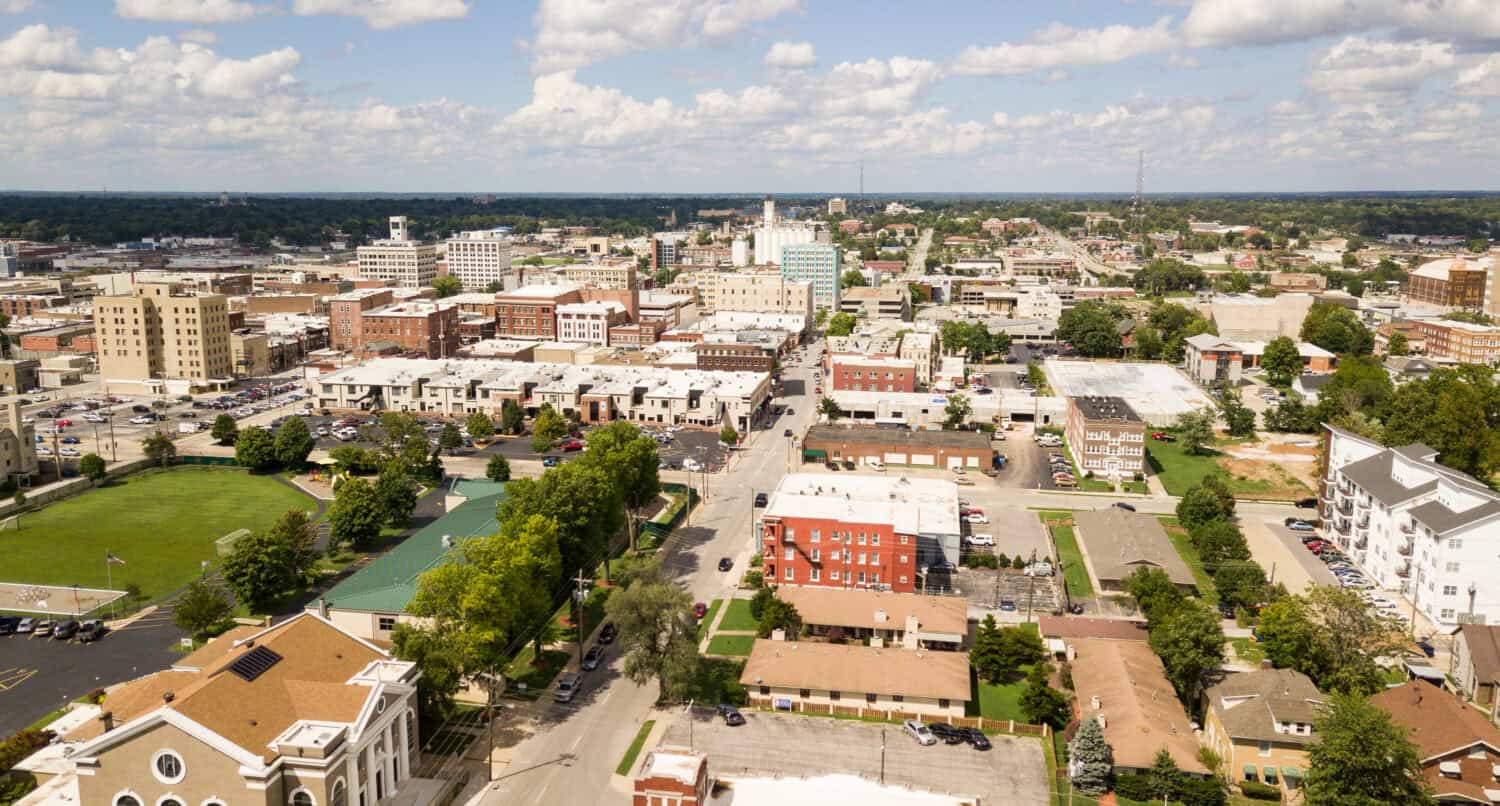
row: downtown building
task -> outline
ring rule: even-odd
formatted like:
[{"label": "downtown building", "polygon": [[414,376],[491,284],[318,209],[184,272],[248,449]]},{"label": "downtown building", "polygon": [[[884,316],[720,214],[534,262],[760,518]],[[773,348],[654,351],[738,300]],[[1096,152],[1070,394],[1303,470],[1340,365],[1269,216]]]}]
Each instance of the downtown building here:
[{"label": "downtown building", "polygon": [[1391,448],[1327,424],[1326,463],[1319,499],[1323,538],[1337,544],[1370,579],[1383,589],[1397,589],[1441,630],[1450,630],[1464,623],[1495,623],[1500,617],[1500,494],[1468,475],[1436,463],[1437,451],[1420,444]]},{"label": "downtown building", "polygon": [[183,393],[198,389],[225,386],[233,381],[234,369],[230,337],[228,302],[223,295],[193,295],[172,284],[137,284],[129,295],[96,297],[94,301],[95,327],[101,383],[105,391],[142,394]]},{"label": "downtown building", "polygon": [[390,220],[390,237],[358,248],[356,252],[360,278],[407,288],[421,288],[430,286],[437,275],[437,246],[409,239],[406,216],[392,216]]},{"label": "downtown building", "polygon": [[508,227],[493,230],[465,231],[447,241],[445,257],[448,275],[460,281],[464,290],[484,290],[496,282],[502,291],[514,290],[518,285],[518,275],[512,266],[510,237]]},{"label": "downtown building", "polygon": [[786,475],[769,498],[760,526],[766,584],[872,589],[908,593],[922,590],[930,566],[945,562],[957,564],[962,536],[957,486],[949,481],[905,477],[809,474]]},{"label": "downtown building", "polygon": [[780,258],[781,275],[788,280],[805,281],[811,283],[813,294],[813,304],[815,308],[838,312],[840,308],[841,255],[838,247],[830,244],[807,243],[799,245],[789,245],[782,247]]}]

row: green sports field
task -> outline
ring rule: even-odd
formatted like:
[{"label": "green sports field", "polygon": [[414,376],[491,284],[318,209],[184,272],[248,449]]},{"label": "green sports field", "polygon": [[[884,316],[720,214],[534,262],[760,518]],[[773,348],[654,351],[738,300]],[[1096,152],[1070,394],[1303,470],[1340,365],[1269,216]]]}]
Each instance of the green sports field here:
[{"label": "green sports field", "polygon": [[214,540],[237,529],[263,530],[288,508],[315,509],[314,500],[268,476],[255,476],[233,469],[179,468],[138,474],[21,516],[19,529],[0,529],[0,581],[100,588],[106,587],[105,551],[109,550],[126,563],[112,566],[113,587],[118,590],[134,582],[148,601],[169,594],[199,574],[202,560],[215,561]]}]

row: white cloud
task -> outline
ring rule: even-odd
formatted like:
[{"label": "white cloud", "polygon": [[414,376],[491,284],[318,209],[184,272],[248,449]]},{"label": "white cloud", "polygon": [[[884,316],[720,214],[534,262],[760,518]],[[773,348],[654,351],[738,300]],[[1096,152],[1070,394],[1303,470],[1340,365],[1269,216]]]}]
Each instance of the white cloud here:
[{"label": "white cloud", "polygon": [[954,70],[959,73],[977,75],[1016,75],[1044,69],[1076,65],[1094,65],[1120,62],[1139,55],[1164,50],[1174,45],[1174,36],[1170,29],[1171,17],[1162,17],[1149,27],[1118,25],[1088,29],[1073,28],[1059,23],[1044,28],[1025,41],[1017,43],[1006,42],[990,47],[969,47],[961,53],[954,63]]},{"label": "white cloud", "polygon": [[1331,46],[1318,59],[1305,81],[1309,89],[1327,96],[1336,102],[1349,103],[1371,100],[1402,100],[1429,78],[1454,66],[1455,56],[1451,44],[1425,41],[1403,42],[1388,42],[1350,36]]},{"label": "white cloud", "polygon": [[1172,53],[1167,60],[1167,66],[1176,69],[1195,69],[1201,66],[1200,60],[1196,57],[1179,53]]},{"label": "white cloud", "polygon": [[189,42],[204,45],[211,45],[216,43],[218,39],[217,34],[211,30],[201,29],[193,29],[180,32],[177,36],[180,41]]},{"label": "white cloud", "polygon": [[360,17],[370,28],[381,30],[428,22],[455,20],[466,18],[472,8],[467,0],[295,0],[292,11],[299,16],[330,15]]},{"label": "white cloud", "polygon": [[0,13],[13,14],[18,14],[26,12],[34,8],[34,0],[0,0]]},{"label": "white cloud", "polygon": [[1449,38],[1461,41],[1500,40],[1500,17],[1492,0],[1197,0],[1181,25],[1181,32],[1193,46],[1207,47],[1262,45],[1298,41],[1330,35],[1348,34],[1391,28],[1399,30],[1406,38]]},{"label": "white cloud", "polygon": [[115,0],[115,12],[120,18],[201,24],[216,24],[240,22],[266,10],[266,7],[235,0]]},{"label": "white cloud", "polygon": [[764,58],[764,62],[767,66],[784,69],[805,69],[815,66],[816,58],[814,46],[808,42],[800,42],[778,41],[772,45]]},{"label": "white cloud", "polygon": [[1500,96],[1500,54],[1492,54],[1482,61],[1459,72],[1453,90],[1460,95],[1479,96]]},{"label": "white cloud", "polygon": [[695,44],[700,38],[726,37],[754,24],[800,7],[800,0],[542,0],[534,17],[537,33],[530,46],[534,53],[534,69],[540,73],[561,72],[634,51],[654,50]]}]

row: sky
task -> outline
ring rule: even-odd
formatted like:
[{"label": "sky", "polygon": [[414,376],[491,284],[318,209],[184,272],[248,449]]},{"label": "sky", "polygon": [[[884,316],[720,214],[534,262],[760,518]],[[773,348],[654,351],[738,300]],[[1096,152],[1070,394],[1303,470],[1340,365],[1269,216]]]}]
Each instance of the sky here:
[{"label": "sky", "polygon": [[856,193],[861,160],[867,192],[1133,192],[1138,152],[1144,152],[1147,192],[1271,192],[1369,190],[1500,190],[1500,13],[1494,0],[949,0],[928,3],[828,0],[0,0],[0,189],[293,192]]}]

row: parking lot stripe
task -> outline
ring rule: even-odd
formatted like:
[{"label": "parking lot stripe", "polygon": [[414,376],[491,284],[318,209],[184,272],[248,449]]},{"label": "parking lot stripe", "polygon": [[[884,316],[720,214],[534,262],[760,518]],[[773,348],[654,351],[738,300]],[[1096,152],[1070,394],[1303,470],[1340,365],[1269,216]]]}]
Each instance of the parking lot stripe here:
[{"label": "parking lot stripe", "polygon": [[0,692],[7,691],[19,685],[37,673],[37,669],[13,669],[0,674]]}]

